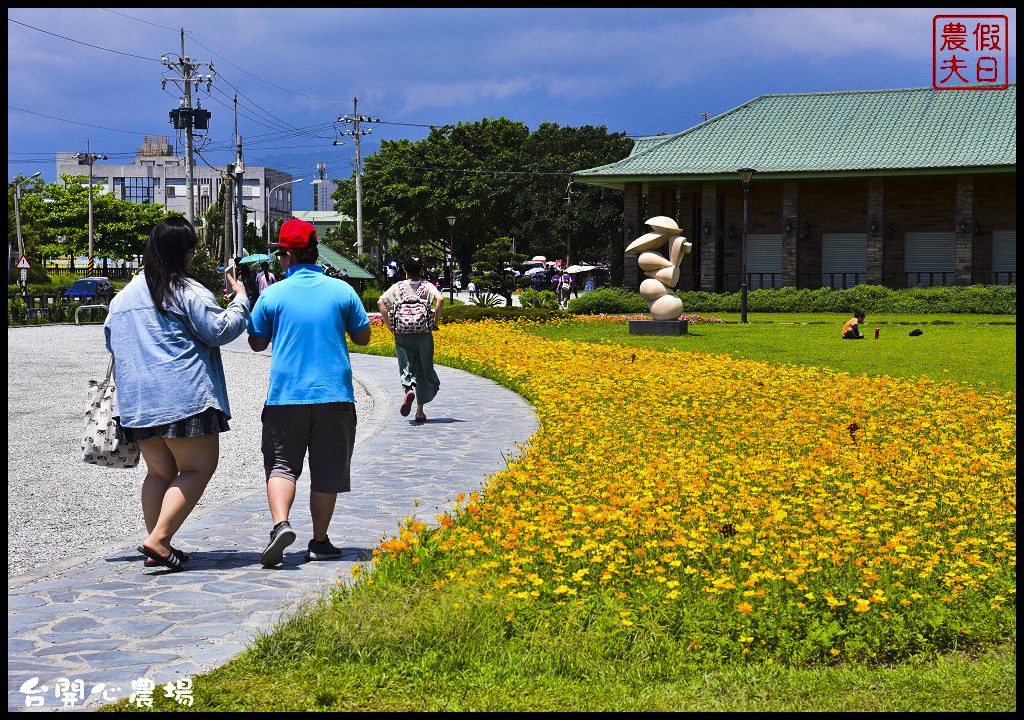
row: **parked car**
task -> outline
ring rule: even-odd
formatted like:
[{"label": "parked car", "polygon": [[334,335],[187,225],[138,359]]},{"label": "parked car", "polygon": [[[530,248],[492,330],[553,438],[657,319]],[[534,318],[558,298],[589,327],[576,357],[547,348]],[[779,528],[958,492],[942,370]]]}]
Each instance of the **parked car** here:
[{"label": "parked car", "polygon": [[108,302],[112,299],[116,291],[107,277],[93,277],[76,280],[64,294],[64,298],[75,301],[87,301]]}]

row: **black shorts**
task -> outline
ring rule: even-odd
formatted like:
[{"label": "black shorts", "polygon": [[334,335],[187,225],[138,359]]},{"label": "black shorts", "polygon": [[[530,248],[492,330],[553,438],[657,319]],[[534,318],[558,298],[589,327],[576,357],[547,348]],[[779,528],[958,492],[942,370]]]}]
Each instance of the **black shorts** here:
[{"label": "black shorts", "polygon": [[355,441],[356,423],[355,405],[351,401],[302,405],[265,405],[261,417],[263,425],[262,448],[266,478],[282,477],[295,482],[302,472],[303,464],[308,450],[311,490],[326,493],[348,492],[350,488],[350,464]]}]

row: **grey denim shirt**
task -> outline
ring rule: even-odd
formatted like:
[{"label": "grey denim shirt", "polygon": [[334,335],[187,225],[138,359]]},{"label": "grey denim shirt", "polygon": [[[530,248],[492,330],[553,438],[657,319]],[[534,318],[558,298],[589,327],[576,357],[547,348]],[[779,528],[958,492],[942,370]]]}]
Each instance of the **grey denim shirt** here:
[{"label": "grey denim shirt", "polygon": [[164,315],[157,311],[143,274],[139,273],[110,303],[108,316],[104,326],[107,349],[114,354],[117,391],[115,413],[124,427],[138,428],[169,424],[214,407],[231,417],[225,378],[219,347],[239,337],[246,329],[249,316],[248,298],[240,292],[225,310],[220,308],[213,293],[196,281],[190,279],[185,290],[175,292]]}]

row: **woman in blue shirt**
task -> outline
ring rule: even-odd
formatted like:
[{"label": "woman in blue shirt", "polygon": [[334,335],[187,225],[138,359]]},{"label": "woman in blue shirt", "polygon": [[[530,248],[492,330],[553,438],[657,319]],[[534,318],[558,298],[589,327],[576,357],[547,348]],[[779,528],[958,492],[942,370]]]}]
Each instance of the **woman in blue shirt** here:
[{"label": "woman in blue shirt", "polygon": [[147,557],[146,566],[165,566],[178,571],[189,557],[171,546],[171,540],[202,495],[219,461],[219,433],[227,430],[230,411],[219,347],[237,338],[246,329],[249,313],[247,294],[241,281],[228,277],[236,296],[225,310],[219,307],[214,294],[187,273],[198,243],[194,228],[185,218],[175,215],[160,222],[152,231],[144,253],[144,269],[111,302],[105,326],[106,346],[114,355],[117,386],[116,408],[125,440],[138,442],[147,470],[141,496],[143,513],[149,534],[138,550]]}]

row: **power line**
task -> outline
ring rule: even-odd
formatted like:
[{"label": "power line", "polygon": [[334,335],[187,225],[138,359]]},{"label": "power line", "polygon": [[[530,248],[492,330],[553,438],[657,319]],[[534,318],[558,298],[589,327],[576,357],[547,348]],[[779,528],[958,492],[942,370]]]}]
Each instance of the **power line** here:
[{"label": "power line", "polygon": [[171,28],[138,18],[106,8],[99,8],[102,10],[134,20],[177,33],[179,32],[179,28]]},{"label": "power line", "polygon": [[44,114],[14,106],[8,105],[7,108],[39,116],[64,122],[116,132],[138,135],[145,135],[146,133],[138,131],[131,131],[112,128],[81,122]]},{"label": "power line", "polygon": [[8,20],[15,23],[52,36],[100,50],[144,60],[156,62],[162,62],[158,59],[145,57],[92,44],[81,41],[38,28],[15,20],[9,17]]},{"label": "power line", "polygon": [[349,101],[353,98],[327,98],[300,93],[289,89],[266,80],[238,66],[201,43],[193,36],[192,41],[204,48],[209,52],[240,71],[260,81],[277,88],[296,95],[313,99],[329,101]]}]

